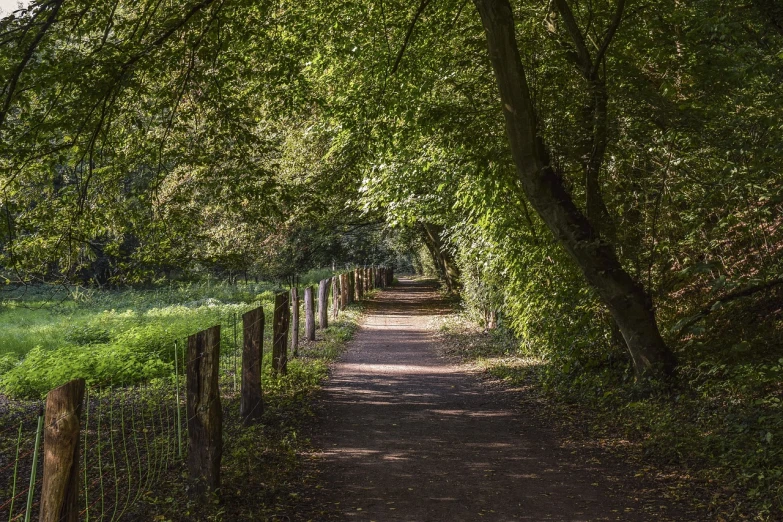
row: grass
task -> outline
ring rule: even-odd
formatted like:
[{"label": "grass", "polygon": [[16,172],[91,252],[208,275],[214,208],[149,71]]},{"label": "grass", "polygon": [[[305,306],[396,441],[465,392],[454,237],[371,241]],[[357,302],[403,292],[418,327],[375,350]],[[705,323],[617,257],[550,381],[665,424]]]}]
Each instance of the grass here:
[{"label": "grass", "polygon": [[[770,320],[763,328],[735,310],[727,310],[724,315],[716,314],[701,336],[693,336],[680,348],[679,382],[672,388],[639,383],[621,377],[628,374],[602,362],[591,368],[568,368],[560,361],[530,355],[520,348],[521,344],[510,332],[501,330],[484,332],[464,316],[456,313],[442,320],[440,330],[447,352],[489,376],[504,381],[507,385],[526,388],[540,405],[542,413],[565,424],[570,436],[582,437],[586,443],[596,443],[634,462],[640,474],[664,476],[675,486],[669,493],[672,497],[686,496],[696,509],[715,520],[783,520],[783,400],[783,361],[780,357],[781,320]],[[770,300],[772,310],[765,317],[780,317],[779,300]]]},{"label": "grass", "polygon": [[[76,377],[85,377],[89,384],[129,384],[168,375],[173,371],[175,341],[181,342],[189,335],[215,324],[223,324],[223,335],[227,335],[226,329],[246,311],[257,306],[263,306],[267,317],[271,318],[275,290],[282,290],[269,283],[232,285],[207,281],[199,283],[173,284],[153,289],[114,291],[74,288],[23,288],[4,292],[0,315],[0,393],[16,398],[35,398],[43,396],[50,389]],[[318,271],[301,278],[306,285],[328,275]]]},{"label": "grass", "polygon": [[[140,520],[265,520],[313,511],[312,518],[322,519],[321,506],[307,499],[308,492],[315,491],[309,434],[313,427],[313,397],[327,375],[329,366],[352,336],[361,315],[361,305],[352,305],[325,329],[318,329],[316,342],[304,342],[304,321],[301,317],[299,358],[289,358],[287,375],[277,375],[271,371],[271,320],[273,289],[270,285],[225,285],[203,284],[144,291],[94,292],[47,307],[54,300],[30,293],[8,304],[0,319],[17,329],[16,350],[5,354],[15,360],[0,382],[18,397],[37,397],[72,374],[86,376],[91,383],[92,419],[89,430],[91,448],[96,439],[96,393],[102,389],[104,396],[125,397],[134,415],[143,405],[129,402],[138,390],[156,396],[150,436],[168,448],[176,448],[173,409],[173,340],[221,320],[221,400],[223,411],[222,495],[219,503],[192,496],[185,463],[175,459],[160,465],[154,485],[141,487],[139,501],[128,506],[127,517]],[[264,411],[261,421],[252,426],[241,425],[238,391],[233,382],[242,332],[235,339],[231,321],[259,303],[265,308],[266,321],[262,375]],[[5,402],[9,412],[0,421],[0,433],[15,433],[20,419],[27,423],[23,433],[32,435],[39,400],[14,400]],[[116,458],[122,464],[123,454],[105,445],[118,432],[103,421],[104,465],[93,450],[83,454],[90,464],[88,474],[91,480]],[[110,479],[105,493],[102,482],[90,486],[90,500],[103,507],[103,496],[110,505],[117,495]],[[41,345],[40,330],[24,329],[25,322],[47,327],[61,341]],[[119,376],[137,379],[141,387],[105,389],[107,378],[115,385],[129,382],[114,380]],[[119,485],[120,498],[140,485],[121,473]],[[0,446],[0,461],[15,453],[12,439]],[[0,504],[11,492],[3,489],[0,493]],[[41,363],[59,369],[59,373],[40,367]],[[0,473],[4,483],[9,470],[4,468]],[[145,427],[142,443],[149,435]],[[129,436],[141,437],[132,429]]]}]

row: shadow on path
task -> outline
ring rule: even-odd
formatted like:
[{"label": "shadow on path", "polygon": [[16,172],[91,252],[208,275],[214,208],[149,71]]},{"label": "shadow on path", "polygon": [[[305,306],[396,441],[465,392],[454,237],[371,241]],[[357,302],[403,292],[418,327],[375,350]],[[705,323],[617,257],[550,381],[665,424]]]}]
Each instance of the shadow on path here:
[{"label": "shadow on path", "polygon": [[502,391],[488,389],[475,378],[437,355],[431,332],[426,329],[430,316],[450,312],[446,302],[440,299],[432,283],[402,279],[400,286],[385,290],[369,306],[369,312],[346,353],[334,367],[320,400],[320,418],[315,445],[323,449],[320,465],[324,484],[323,501],[330,502],[343,519],[370,520],[460,521],[465,520],[538,520],[588,521],[605,520],[661,520],[645,514],[645,503],[623,493],[623,478],[614,476],[597,466],[586,465],[561,448],[552,433],[523,417]]}]

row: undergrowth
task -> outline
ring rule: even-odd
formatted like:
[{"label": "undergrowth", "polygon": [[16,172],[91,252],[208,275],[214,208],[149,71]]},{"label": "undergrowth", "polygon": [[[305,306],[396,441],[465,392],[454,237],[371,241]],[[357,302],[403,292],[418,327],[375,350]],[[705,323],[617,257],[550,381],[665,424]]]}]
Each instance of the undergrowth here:
[{"label": "undergrowth", "polygon": [[783,360],[780,356],[780,321],[771,321],[765,329],[751,323],[738,330],[732,326],[737,319],[735,310],[714,316],[702,335],[695,335],[678,345],[680,356],[679,380],[672,386],[635,380],[626,357],[611,351],[602,359],[575,356],[574,350],[538,355],[506,329],[484,331],[463,315],[455,314],[442,320],[440,330],[447,352],[512,386],[523,386],[540,399],[541,405],[571,427],[597,442],[636,462],[642,473],[664,474],[676,483],[672,496],[690,496],[690,501],[711,520],[783,520],[783,415],[782,404]]}]

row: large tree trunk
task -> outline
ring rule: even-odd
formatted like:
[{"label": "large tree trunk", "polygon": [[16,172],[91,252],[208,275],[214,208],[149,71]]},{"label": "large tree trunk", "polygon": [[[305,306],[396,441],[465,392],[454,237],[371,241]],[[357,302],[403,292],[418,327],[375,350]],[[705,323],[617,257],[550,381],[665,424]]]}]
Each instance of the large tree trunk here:
[{"label": "large tree trunk", "polygon": [[632,357],[637,375],[667,376],[672,374],[676,365],[676,359],[661,337],[650,300],[643,289],[623,269],[610,244],[600,238],[585,217],[578,209],[550,165],[546,150],[537,133],[535,115],[515,36],[513,14],[508,0],[474,0],[485,29],[490,57],[498,85],[512,154],[523,189],[528,199],[558,240],[574,259],[593,288],[608,307],[620,328]]}]

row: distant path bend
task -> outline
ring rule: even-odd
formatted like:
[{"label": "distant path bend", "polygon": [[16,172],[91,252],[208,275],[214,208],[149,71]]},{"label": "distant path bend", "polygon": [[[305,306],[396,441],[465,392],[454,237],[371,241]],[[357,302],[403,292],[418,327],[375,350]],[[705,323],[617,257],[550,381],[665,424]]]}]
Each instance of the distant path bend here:
[{"label": "distant path bend", "polygon": [[449,312],[431,282],[402,279],[400,285],[386,290],[369,304],[369,312],[349,348],[335,365],[322,395],[316,446],[324,449],[321,459],[323,489],[321,496],[343,520],[397,520],[420,521],[528,520],[533,521],[661,520],[660,516],[645,515],[645,505],[657,500],[642,500],[626,493],[624,473],[578,462],[570,452],[561,448],[553,432],[522,416],[508,392],[489,388],[461,368],[438,356],[432,332],[426,327],[433,315]]}]

